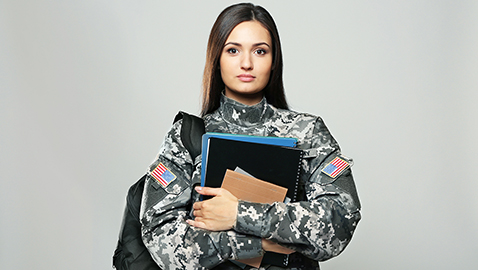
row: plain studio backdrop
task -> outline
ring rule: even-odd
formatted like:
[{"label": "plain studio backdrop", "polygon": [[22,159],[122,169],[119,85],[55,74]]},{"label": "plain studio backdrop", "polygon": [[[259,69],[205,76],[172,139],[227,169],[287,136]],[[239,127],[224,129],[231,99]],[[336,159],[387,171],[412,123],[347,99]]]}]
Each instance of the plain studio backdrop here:
[{"label": "plain studio backdrop", "polygon": [[[128,187],[140,177],[154,158],[177,110],[199,113],[201,82],[208,34],[217,15],[233,1],[114,1],[110,0],[42,1],[1,0],[0,5],[0,263],[2,269],[110,269]],[[350,245],[340,256],[321,264],[324,269],[476,269],[478,245],[478,181],[475,175],[478,131],[476,122],[478,94],[478,1],[406,1],[255,1],[268,9],[276,20],[283,44],[285,88],[291,107],[295,110],[321,115],[346,154],[355,159],[354,173],[363,208],[361,221]]]}]

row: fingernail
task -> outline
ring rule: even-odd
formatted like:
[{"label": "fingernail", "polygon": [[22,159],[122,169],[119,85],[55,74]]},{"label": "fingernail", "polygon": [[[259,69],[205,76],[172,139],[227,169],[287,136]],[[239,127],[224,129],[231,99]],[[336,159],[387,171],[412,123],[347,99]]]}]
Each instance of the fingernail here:
[{"label": "fingernail", "polygon": [[202,187],[200,186],[196,186],[195,189],[197,191],[201,191],[202,189]]}]

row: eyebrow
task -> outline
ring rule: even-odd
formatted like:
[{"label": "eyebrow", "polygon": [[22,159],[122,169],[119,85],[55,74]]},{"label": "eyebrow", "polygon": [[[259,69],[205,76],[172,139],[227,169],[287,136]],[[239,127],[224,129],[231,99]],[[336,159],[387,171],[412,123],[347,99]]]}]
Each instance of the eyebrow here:
[{"label": "eyebrow", "polygon": [[[253,47],[264,45],[270,48],[270,45],[268,43],[264,42],[261,42],[253,44]],[[241,47],[243,46],[239,43],[235,42],[229,42],[225,44],[224,47],[228,45],[233,45]]]}]

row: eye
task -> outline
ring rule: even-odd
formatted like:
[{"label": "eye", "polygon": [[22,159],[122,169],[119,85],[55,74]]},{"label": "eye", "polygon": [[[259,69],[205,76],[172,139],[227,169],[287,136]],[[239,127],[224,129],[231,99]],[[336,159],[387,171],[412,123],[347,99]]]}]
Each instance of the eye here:
[{"label": "eye", "polygon": [[231,54],[235,54],[238,53],[238,50],[234,48],[231,48],[227,49],[227,52]]},{"label": "eye", "polygon": [[260,55],[264,55],[268,52],[264,49],[257,49],[256,52],[256,54]]}]

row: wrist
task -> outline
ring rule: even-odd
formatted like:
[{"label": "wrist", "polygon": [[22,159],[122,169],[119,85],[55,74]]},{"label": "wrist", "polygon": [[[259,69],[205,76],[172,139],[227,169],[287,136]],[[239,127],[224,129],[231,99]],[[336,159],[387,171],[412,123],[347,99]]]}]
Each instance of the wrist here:
[{"label": "wrist", "polygon": [[[237,208],[237,215],[236,222],[233,228],[237,231],[241,233],[253,235],[259,237],[263,237],[262,233],[263,225],[263,214],[268,206],[265,204],[253,203],[246,201],[239,200]],[[254,213],[252,217],[250,213]]]}]

